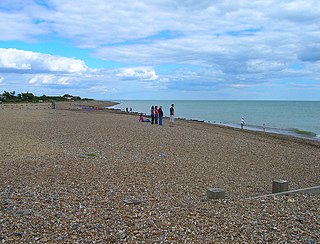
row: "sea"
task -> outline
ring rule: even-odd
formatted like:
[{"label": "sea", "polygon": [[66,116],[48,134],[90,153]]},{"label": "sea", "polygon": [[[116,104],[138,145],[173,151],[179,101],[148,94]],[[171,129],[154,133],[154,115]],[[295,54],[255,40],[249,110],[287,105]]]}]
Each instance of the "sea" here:
[{"label": "sea", "polygon": [[173,102],[175,109],[175,117],[190,120],[196,120],[203,122],[228,126],[233,127],[240,127],[241,118],[245,119],[245,129],[259,131],[265,131],[271,133],[283,134],[315,140],[320,140],[320,101],[258,101],[210,100],[145,100],[117,100],[118,104],[112,108],[125,111],[127,109],[132,111],[149,115],[150,111],[152,105],[162,106],[165,116],[169,117],[169,108]]}]

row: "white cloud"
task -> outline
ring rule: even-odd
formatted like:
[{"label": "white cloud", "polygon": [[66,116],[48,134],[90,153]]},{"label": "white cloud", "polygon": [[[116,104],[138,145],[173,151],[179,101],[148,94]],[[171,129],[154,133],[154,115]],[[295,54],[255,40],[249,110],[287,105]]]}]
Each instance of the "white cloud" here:
[{"label": "white cloud", "polygon": [[[297,57],[296,53],[309,42],[314,43],[319,43],[319,29],[316,23],[320,23],[320,2],[315,0],[303,1],[305,0],[281,1],[272,0],[264,1],[259,0],[223,1],[164,0],[144,1],[128,0],[116,1],[87,0],[79,5],[69,1],[59,0],[50,0],[45,4],[30,0],[26,1],[15,0],[11,3],[6,0],[2,7],[9,6],[15,10],[2,18],[7,21],[22,19],[21,27],[13,28],[12,32],[22,37],[11,37],[4,32],[1,36],[7,36],[7,39],[23,39],[23,36],[35,37],[41,33],[34,33],[35,30],[41,30],[45,33],[54,33],[61,37],[67,38],[80,47],[91,47],[96,57],[108,60],[129,63],[138,63],[144,65],[156,65],[170,63],[191,64],[205,66],[215,65],[226,66],[221,68],[226,71],[230,69],[230,64],[236,63],[242,66],[232,72],[245,72],[248,60],[260,59],[268,62],[271,58],[285,64],[289,58],[293,63]],[[28,27],[22,24],[31,22],[35,24]]]},{"label": "white cloud", "polygon": [[[119,43],[154,36],[167,31],[177,32],[187,36],[191,35],[195,36],[207,34],[212,35],[220,34],[232,31],[239,31],[252,28],[279,29],[284,25],[297,24],[307,18],[313,23],[318,23],[320,4],[315,0],[304,1],[300,0],[290,1],[275,1],[245,0],[234,2],[233,0],[217,1],[164,0],[150,1],[125,0],[117,1],[88,0],[78,4],[74,2],[59,0],[52,0],[47,2],[48,7],[39,4],[35,1],[17,1],[11,2],[6,0],[4,6],[11,6],[14,11],[3,19],[8,20],[15,20],[24,19],[20,26],[25,27],[25,23],[30,24],[30,28],[22,28],[14,32],[18,35],[30,37],[41,33],[34,33],[35,29],[56,33],[60,36],[71,39],[80,46],[87,47],[97,47],[102,44]],[[13,15],[20,14],[19,18]]]},{"label": "white cloud", "polygon": [[1,13],[0,11],[0,19],[2,20],[0,23],[0,30],[1,34],[0,37],[0,41],[20,40],[27,41],[35,40],[34,36],[48,33],[48,31],[44,29],[46,28],[41,28],[41,24],[37,25],[34,24],[33,21],[32,17],[28,16],[23,13]]},{"label": "white cloud", "polygon": [[91,93],[105,93],[103,94],[116,93],[118,90],[115,88],[111,88],[108,86],[102,85],[98,85],[100,86],[93,86],[89,89]]},{"label": "white cloud", "polygon": [[4,77],[0,77],[0,82],[1,84],[4,80]]},{"label": "white cloud", "polygon": [[42,85],[40,84],[47,85],[53,85],[51,84],[60,85],[69,85],[72,79],[73,78],[67,77],[61,77],[53,75],[51,75],[39,74],[34,76],[29,80],[29,84]]},{"label": "white cloud", "polygon": [[[50,84],[71,85],[76,82],[79,87],[101,87],[105,90],[112,91],[123,89],[123,84],[133,86],[142,80],[144,87],[151,86],[168,87],[173,90],[184,89],[197,89],[201,90],[218,89],[224,85],[239,87],[293,77],[316,80],[319,76],[320,47],[314,43],[320,43],[320,0],[293,0],[287,1],[265,0],[241,0],[237,1],[229,0],[218,1],[202,0],[124,0],[120,1],[92,0],[84,1],[80,4],[73,1],[57,0],[44,1],[28,0],[1,0],[0,5],[0,40],[37,41],[46,43],[42,40],[65,40],[77,47],[88,48],[95,58],[122,63],[129,67],[124,69],[89,69],[84,62],[80,60],[12,49],[0,49],[0,72],[45,74],[49,77],[35,76],[27,79],[33,84]],[[166,73],[166,70],[158,73],[158,66],[172,65],[187,66],[186,70],[175,68]],[[291,70],[290,66],[301,63],[302,70]]]},{"label": "white cloud", "polygon": [[244,88],[249,88],[253,86],[252,84],[232,84],[230,87],[239,89]]},{"label": "white cloud", "polygon": [[248,72],[263,72],[278,71],[283,70],[285,67],[286,69],[286,65],[287,64],[276,61],[263,60],[255,59],[256,60],[251,60],[247,61],[247,68]]},{"label": "white cloud", "polygon": [[136,80],[153,81],[159,78],[156,74],[156,73],[153,69],[146,67],[134,67],[132,68],[128,68],[120,69],[120,72],[116,75],[119,77],[123,79],[132,79]]},{"label": "white cloud", "polygon": [[33,52],[14,49],[8,49],[0,48],[0,69],[23,70],[34,72],[56,72],[77,73],[84,72],[88,69],[84,62],[81,60],[70,58],[48,55],[50,54],[45,54]]}]

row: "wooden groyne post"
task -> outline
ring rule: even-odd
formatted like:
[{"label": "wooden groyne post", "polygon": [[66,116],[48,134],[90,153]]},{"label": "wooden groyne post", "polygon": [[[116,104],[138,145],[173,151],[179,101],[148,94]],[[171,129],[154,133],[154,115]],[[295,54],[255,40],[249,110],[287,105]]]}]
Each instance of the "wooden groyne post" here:
[{"label": "wooden groyne post", "polygon": [[277,180],[273,180],[272,187],[272,193],[276,193],[289,191],[288,190],[288,182],[287,180],[279,179],[275,179]]}]

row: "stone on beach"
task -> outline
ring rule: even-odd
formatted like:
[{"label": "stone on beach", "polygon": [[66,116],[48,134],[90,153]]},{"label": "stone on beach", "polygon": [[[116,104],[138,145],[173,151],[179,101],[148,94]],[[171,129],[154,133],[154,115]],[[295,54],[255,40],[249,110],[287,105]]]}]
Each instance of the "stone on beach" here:
[{"label": "stone on beach", "polygon": [[209,188],[207,191],[207,198],[210,199],[224,199],[225,197],[225,191],[223,189],[217,188]]},{"label": "stone on beach", "polygon": [[123,198],[123,202],[127,204],[139,204],[143,202],[144,201],[140,198],[134,197],[128,197],[124,199]]}]

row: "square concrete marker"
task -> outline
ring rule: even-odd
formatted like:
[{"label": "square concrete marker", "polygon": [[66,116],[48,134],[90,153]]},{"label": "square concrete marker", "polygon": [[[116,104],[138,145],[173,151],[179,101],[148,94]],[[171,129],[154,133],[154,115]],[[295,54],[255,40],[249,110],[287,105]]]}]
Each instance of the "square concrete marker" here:
[{"label": "square concrete marker", "polygon": [[288,190],[288,182],[287,180],[279,179],[275,179],[277,180],[273,180],[272,191],[272,193],[276,193],[289,191]]},{"label": "square concrete marker", "polygon": [[207,198],[210,199],[224,199],[225,197],[225,191],[223,189],[217,188],[209,188],[207,191]]}]

